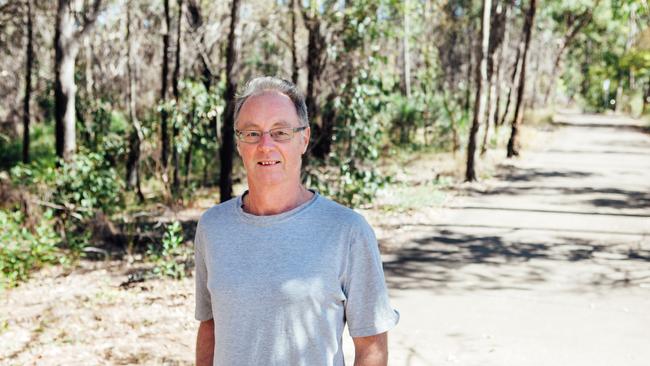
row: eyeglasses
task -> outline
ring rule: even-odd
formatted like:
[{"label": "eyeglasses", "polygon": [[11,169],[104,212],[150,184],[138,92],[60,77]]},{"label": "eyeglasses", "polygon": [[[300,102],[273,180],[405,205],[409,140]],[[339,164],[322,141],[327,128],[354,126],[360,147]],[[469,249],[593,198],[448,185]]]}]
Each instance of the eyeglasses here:
[{"label": "eyeglasses", "polygon": [[241,141],[245,143],[257,143],[261,140],[263,135],[268,133],[273,140],[277,142],[288,141],[294,137],[295,133],[306,129],[308,126],[279,128],[273,128],[268,131],[252,130],[235,130],[237,138]]}]

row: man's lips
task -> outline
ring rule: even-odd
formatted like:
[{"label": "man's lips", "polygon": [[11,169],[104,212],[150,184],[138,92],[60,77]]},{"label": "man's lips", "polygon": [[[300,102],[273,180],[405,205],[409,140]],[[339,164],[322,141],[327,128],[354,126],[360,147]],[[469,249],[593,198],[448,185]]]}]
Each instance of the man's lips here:
[{"label": "man's lips", "polygon": [[280,163],[280,161],[276,160],[265,160],[257,162],[258,165],[265,166],[272,166]]}]

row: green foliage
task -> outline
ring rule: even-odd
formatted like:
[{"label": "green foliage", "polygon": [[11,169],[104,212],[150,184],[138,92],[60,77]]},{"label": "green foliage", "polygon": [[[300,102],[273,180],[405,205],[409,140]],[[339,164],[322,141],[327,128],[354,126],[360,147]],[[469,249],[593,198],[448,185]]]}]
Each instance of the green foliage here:
[{"label": "green foliage", "polygon": [[334,108],[337,112],[334,133],[335,145],[329,157],[329,163],[338,168],[337,173],[325,183],[316,186],[325,189],[332,197],[353,207],[368,203],[373,199],[378,189],[382,187],[388,180],[377,170],[377,164],[379,157],[379,152],[384,142],[385,121],[380,118],[386,107],[386,91],[382,86],[381,80],[366,70],[361,70],[358,75],[352,78],[351,82],[342,86],[340,96],[332,100],[328,108]]},{"label": "green foliage", "polygon": [[66,235],[65,240],[73,255],[79,255],[87,243],[91,233],[87,229],[88,220],[93,217],[98,210],[110,215],[123,206],[122,194],[123,182],[118,176],[114,168],[110,167],[107,161],[98,153],[87,152],[76,154],[70,162],[61,161],[59,168],[37,163],[16,166],[11,171],[12,180],[27,189],[31,189],[33,194],[39,197],[54,209],[56,220],[62,227]]},{"label": "green foliage", "polygon": [[[53,164],[56,158],[54,151],[54,131],[53,124],[49,122],[47,123],[31,123],[31,127],[30,137],[31,141],[30,146],[30,160],[44,162],[48,164]],[[0,170],[8,170],[22,161],[22,136],[10,136],[0,132]]]},{"label": "green foliage", "polygon": [[190,255],[190,250],[184,245],[184,240],[182,226],[177,220],[166,226],[162,241],[161,246],[150,245],[147,252],[148,257],[154,264],[152,271],[155,275],[179,279],[184,278],[189,270],[188,264]]},{"label": "green foliage", "polygon": [[29,277],[30,272],[48,263],[60,262],[61,258],[57,249],[60,238],[53,229],[52,211],[48,211],[32,230],[25,227],[23,214],[19,211],[9,212],[0,209],[0,289],[4,287],[12,287],[25,280]]},{"label": "green foliage", "polygon": [[170,99],[166,103],[158,105],[158,111],[166,110],[172,122],[172,126],[176,128],[178,132],[174,147],[181,158],[191,147],[193,151],[191,164],[194,170],[202,169],[204,164],[210,164],[214,158],[210,156],[206,158],[207,155],[214,154],[218,146],[218,142],[214,128],[222,114],[226,104],[220,96],[225,85],[221,84],[213,86],[214,91],[208,91],[202,83],[190,80],[184,80],[179,83],[180,96],[178,100]]}]

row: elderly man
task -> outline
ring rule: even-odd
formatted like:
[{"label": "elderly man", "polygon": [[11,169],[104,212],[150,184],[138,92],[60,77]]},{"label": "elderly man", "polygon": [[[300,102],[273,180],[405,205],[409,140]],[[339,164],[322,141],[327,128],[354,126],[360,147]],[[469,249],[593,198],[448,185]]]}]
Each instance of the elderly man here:
[{"label": "elderly man", "polygon": [[373,231],[362,216],[304,187],[300,180],[301,158],[308,146],[310,131],[304,99],[292,83],[274,77],[261,77],[249,82],[235,106],[235,126],[238,150],[247,174],[248,189],[243,195],[213,207],[203,214],[198,224],[195,241],[196,265],[196,319],[200,321],[197,339],[197,365],[241,366],[292,365],[318,366],[343,365],[342,332],[346,321],[355,346],[355,365],[387,365],[387,331],[397,324],[400,315],[390,307],[377,243]]}]

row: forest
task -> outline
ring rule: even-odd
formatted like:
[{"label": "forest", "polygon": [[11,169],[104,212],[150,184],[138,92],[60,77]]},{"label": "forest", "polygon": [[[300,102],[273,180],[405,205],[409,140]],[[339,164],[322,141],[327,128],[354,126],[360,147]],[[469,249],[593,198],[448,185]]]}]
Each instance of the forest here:
[{"label": "forest", "polygon": [[459,182],[481,179],[480,162],[490,150],[511,159],[521,155],[520,126],[549,116],[558,106],[574,106],[590,112],[623,113],[637,117],[650,114],[650,8],[647,0],[241,0],[219,1],[185,0],[0,0],[0,239],[0,286],[12,287],[27,279],[32,271],[49,263],[68,264],[78,259],[114,253],[96,244],[102,237],[121,255],[139,252],[155,264],[154,274],[181,278],[188,270],[189,249],[183,244],[184,227],[176,221],[161,225],[155,221],[156,212],[192,207],[200,197],[217,204],[236,195],[245,181],[243,168],[234,148],[233,100],[247,80],[260,75],[273,75],[294,81],[305,94],[313,136],[303,169],[304,184],[352,208],[371,204],[378,191],[392,183],[392,176],[381,169],[387,160],[420,151],[450,153],[463,159]]}]

